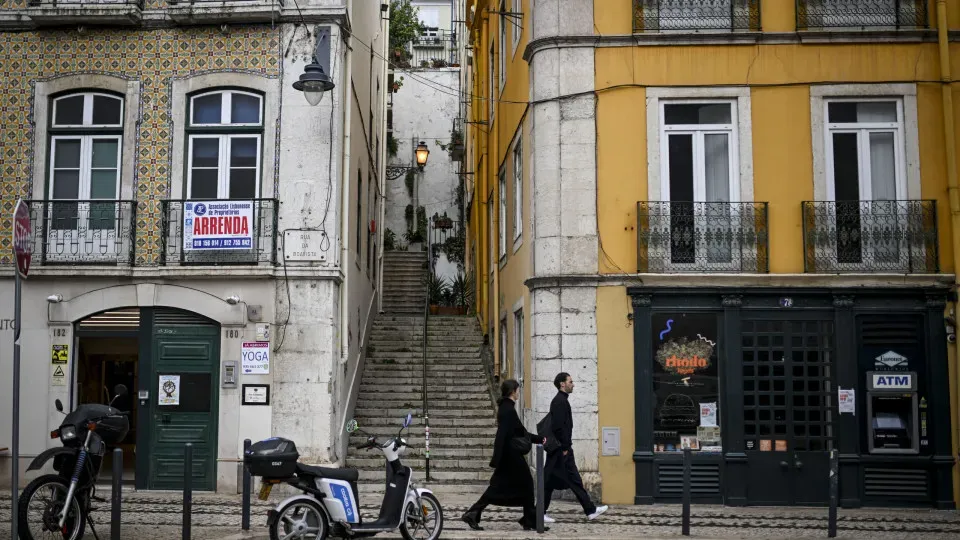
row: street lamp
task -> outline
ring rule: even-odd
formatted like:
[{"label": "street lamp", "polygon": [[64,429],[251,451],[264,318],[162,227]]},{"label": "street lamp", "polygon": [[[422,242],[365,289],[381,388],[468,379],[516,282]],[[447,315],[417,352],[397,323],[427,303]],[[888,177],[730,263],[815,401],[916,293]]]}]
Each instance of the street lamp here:
[{"label": "street lamp", "polygon": [[416,156],[416,160],[418,167],[422,170],[427,162],[430,151],[424,141],[420,141],[415,151]]},{"label": "street lamp", "polygon": [[308,103],[312,106],[318,105],[326,92],[332,90],[335,86],[332,80],[325,72],[319,60],[321,58],[329,59],[330,55],[329,34],[329,29],[324,28],[318,30],[317,44],[313,56],[312,62],[304,67],[304,73],[300,75],[299,80],[293,83],[294,89],[303,92]]},{"label": "street lamp", "polygon": [[386,169],[387,180],[394,180],[410,172],[418,170],[422,171],[427,163],[430,150],[424,141],[420,141],[415,150],[415,154],[416,166],[400,166],[388,165]]}]

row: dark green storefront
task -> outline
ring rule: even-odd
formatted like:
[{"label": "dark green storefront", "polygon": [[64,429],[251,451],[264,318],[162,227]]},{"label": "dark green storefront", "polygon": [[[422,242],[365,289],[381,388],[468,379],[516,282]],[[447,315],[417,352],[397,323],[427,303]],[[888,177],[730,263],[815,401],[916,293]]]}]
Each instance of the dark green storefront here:
[{"label": "dark green storefront", "polygon": [[838,451],[840,503],[845,507],[874,506],[923,506],[953,509],[951,437],[947,343],[943,314],[948,290],[939,288],[797,288],[705,289],[633,287],[628,290],[634,310],[636,434],[634,457],[636,468],[636,503],[679,502],[682,490],[682,446],[693,446],[692,489],[694,502],[736,505],[827,505],[830,449]]}]

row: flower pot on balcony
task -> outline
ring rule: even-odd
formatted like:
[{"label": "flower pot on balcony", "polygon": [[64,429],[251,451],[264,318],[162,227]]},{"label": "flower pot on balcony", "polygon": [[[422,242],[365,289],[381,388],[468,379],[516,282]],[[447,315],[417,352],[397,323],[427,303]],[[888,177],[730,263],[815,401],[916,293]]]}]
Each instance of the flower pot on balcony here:
[{"label": "flower pot on balcony", "polygon": [[440,306],[435,304],[431,304],[429,310],[430,308],[430,314],[433,315],[437,315],[439,312],[441,308]]},{"label": "flower pot on balcony", "polygon": [[465,151],[465,148],[463,144],[456,144],[456,143],[452,145],[451,152],[451,159],[458,162],[463,160]]}]

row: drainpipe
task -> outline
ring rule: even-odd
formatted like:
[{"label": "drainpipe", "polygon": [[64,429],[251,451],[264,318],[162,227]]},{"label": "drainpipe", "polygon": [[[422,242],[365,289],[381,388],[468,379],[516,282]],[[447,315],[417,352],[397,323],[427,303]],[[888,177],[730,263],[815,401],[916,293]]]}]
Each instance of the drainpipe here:
[{"label": "drainpipe", "polygon": [[[951,232],[955,280],[954,291],[957,291],[957,276],[960,272],[960,187],[958,181],[954,111],[952,92],[952,84],[951,62],[948,37],[947,8],[947,0],[937,0],[936,7],[943,109],[943,119],[945,138],[945,149],[949,200],[951,217]],[[954,347],[955,357],[953,365],[953,377],[957,380],[957,371],[956,363],[960,357],[960,348],[955,342]],[[951,395],[952,405],[959,417],[960,409],[958,403],[957,390]],[[960,445],[960,441],[955,441],[954,451]],[[960,390],[960,378],[955,382]]]},{"label": "drainpipe", "polygon": [[[341,282],[339,290],[340,324],[340,357],[338,363],[338,371],[342,370],[346,371],[349,367],[349,311],[348,307],[349,281],[349,248],[348,244],[350,219],[349,215],[350,207],[349,203],[351,170],[351,102],[350,98],[352,86],[352,55],[347,42],[341,38],[345,59],[344,76],[342,80],[343,95],[341,105],[343,117],[342,121],[343,129],[342,144],[340,222],[340,262]],[[346,410],[341,408],[340,413],[341,417],[335,437],[342,441],[346,420]],[[350,387],[344,401],[339,405],[342,407],[349,402]],[[331,147],[330,151],[333,152],[333,141],[330,141]],[[345,379],[342,384],[348,384]]]}]

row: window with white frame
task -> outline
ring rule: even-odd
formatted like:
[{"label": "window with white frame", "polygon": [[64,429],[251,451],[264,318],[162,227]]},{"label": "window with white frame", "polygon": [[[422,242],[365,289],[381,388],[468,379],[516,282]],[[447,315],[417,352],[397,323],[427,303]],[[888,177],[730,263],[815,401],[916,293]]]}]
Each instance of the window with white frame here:
[{"label": "window with white frame", "polygon": [[498,71],[499,89],[501,93],[505,85],[506,71],[506,31],[507,17],[502,14],[506,9],[506,0],[501,0],[499,10],[501,13],[499,17],[499,33],[498,52],[499,58]]},{"label": "window with white frame", "polygon": [[523,155],[522,138],[518,138],[513,149],[514,196],[513,198],[514,204],[514,241],[519,240],[522,234],[523,212],[522,213],[523,190],[523,166],[522,168]]},{"label": "window with white frame", "polygon": [[499,370],[501,374],[506,372],[507,366],[507,349],[508,345],[507,322],[505,315],[500,321],[499,327],[500,339],[500,349],[499,354],[500,366]]},{"label": "window with white frame", "polygon": [[522,4],[522,0],[512,0],[511,12],[515,15],[510,19],[512,23],[511,35],[512,41],[512,51],[515,55],[519,45],[522,29],[520,22],[522,20],[519,15],[523,12]]},{"label": "window with white frame", "polygon": [[[55,231],[68,231],[83,235],[91,232],[115,229],[119,216],[117,202],[120,191],[120,172],[124,109],[124,99],[115,95],[101,92],[79,92],[56,97],[52,100],[52,113],[49,131],[50,145],[48,192],[49,200],[76,202],[52,205],[51,229]],[[74,245],[85,245],[74,238]],[[96,200],[111,201],[102,203],[90,202]]]},{"label": "window with white frame", "polygon": [[896,98],[861,99],[825,99],[827,191],[829,199],[834,202],[833,217],[836,222],[837,262],[841,264],[860,264],[867,258],[894,263],[904,255],[898,247],[899,230],[906,219],[906,206],[901,208],[897,201],[907,197],[902,99]]},{"label": "window with white frame", "polygon": [[507,209],[506,196],[506,171],[502,167],[499,173],[499,184],[498,191],[499,207],[498,218],[499,250],[498,252],[501,259],[505,258],[506,254],[506,213]]},{"label": "window with white frame", "polygon": [[696,101],[665,100],[660,102],[661,134],[661,199],[669,203],[657,216],[665,221],[657,227],[670,232],[670,262],[675,265],[688,265],[733,263],[734,253],[733,236],[730,232],[737,208],[730,203],[738,202],[740,192],[737,141],[737,108],[734,101],[722,100]]},{"label": "window with white frame", "polygon": [[197,200],[236,199],[257,199],[260,193],[261,151],[263,132],[263,98],[258,94],[237,90],[219,90],[191,96],[189,104],[187,134],[188,162],[186,198]]}]

